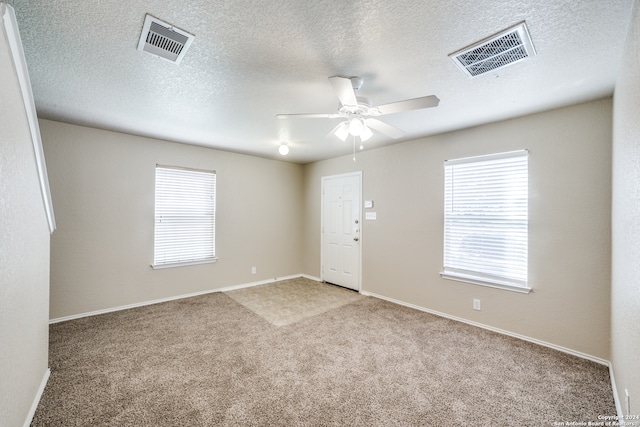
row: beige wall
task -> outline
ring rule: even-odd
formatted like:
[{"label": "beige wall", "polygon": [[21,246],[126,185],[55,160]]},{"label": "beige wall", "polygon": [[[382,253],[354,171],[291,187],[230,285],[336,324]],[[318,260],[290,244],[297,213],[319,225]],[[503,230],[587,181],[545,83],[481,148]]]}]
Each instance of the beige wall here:
[{"label": "beige wall", "polygon": [[[307,165],[305,169],[304,216],[304,273],[320,276],[320,184],[322,176],[363,170],[363,200],[374,200],[377,221],[363,221],[362,234],[362,286],[365,291],[536,339],[603,359],[609,359],[610,287],[611,99],[607,99],[359,153],[355,163],[348,156]],[[438,275],[442,268],[443,224],[443,162],[448,159],[523,149],[530,149],[529,164],[530,177],[529,278],[533,293],[523,294],[443,279]],[[472,298],[482,299],[482,311],[472,310]]]},{"label": "beige wall", "polygon": [[612,307],[611,358],[614,368],[617,390],[623,413],[627,413],[624,390],[628,389],[630,396],[630,414],[640,414],[640,4],[636,1],[632,17],[625,50],[626,55],[622,64],[614,96],[613,153],[612,243]]},{"label": "beige wall", "polygon": [[0,426],[22,426],[26,420],[48,367],[49,248],[50,234],[41,195],[32,142],[21,94],[0,20],[0,233]]},{"label": "beige wall", "polygon": [[[609,359],[610,293],[611,103],[608,99],[358,153],[356,164],[347,156],[303,166],[43,120],[41,125],[58,226],[52,240],[51,319],[299,273],[320,276],[320,177],[357,170],[363,170],[363,199],[374,199],[378,220],[363,223],[363,290],[543,341],[603,359]],[[441,279],[442,255],[443,160],[523,148],[530,149],[530,241],[529,276],[534,292],[527,295]],[[218,173],[217,220],[217,263],[152,271],[154,167],[156,163],[215,169]],[[472,311],[472,298],[481,298],[483,311]],[[258,267],[258,275],[250,275],[251,266]]]},{"label": "beige wall", "polygon": [[[302,166],[283,162],[43,120],[40,124],[58,227],[51,242],[51,319],[57,318],[289,275],[301,273],[300,208],[302,185]],[[217,263],[156,270],[150,268],[153,258],[154,181],[156,164],[217,170],[216,253],[219,259]],[[257,267],[257,275],[251,275],[251,266]]]}]

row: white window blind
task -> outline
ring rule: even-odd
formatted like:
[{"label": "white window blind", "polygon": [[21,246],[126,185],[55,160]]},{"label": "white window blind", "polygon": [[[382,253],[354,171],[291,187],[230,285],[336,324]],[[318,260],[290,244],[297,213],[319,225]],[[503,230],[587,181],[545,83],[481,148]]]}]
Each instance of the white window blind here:
[{"label": "white window blind", "polygon": [[446,161],[444,167],[445,179],[444,269],[442,277],[480,284],[524,291],[530,290],[527,283],[528,237],[528,151],[522,150],[513,152]]},{"label": "white window blind", "polygon": [[154,268],[215,261],[215,208],[216,176],[215,171],[205,171],[166,166],[156,166],[155,200],[155,229],[154,252]]}]

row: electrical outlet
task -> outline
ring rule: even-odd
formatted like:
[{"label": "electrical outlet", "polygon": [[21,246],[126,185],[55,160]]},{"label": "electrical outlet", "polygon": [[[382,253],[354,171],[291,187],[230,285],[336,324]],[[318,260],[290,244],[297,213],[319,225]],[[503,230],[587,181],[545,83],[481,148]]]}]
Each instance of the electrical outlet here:
[{"label": "electrical outlet", "polygon": [[255,274],[257,273],[257,269],[255,266],[251,268],[251,274]]},{"label": "electrical outlet", "polygon": [[481,309],[481,300],[479,299],[473,299],[473,309],[476,310],[480,311]]}]

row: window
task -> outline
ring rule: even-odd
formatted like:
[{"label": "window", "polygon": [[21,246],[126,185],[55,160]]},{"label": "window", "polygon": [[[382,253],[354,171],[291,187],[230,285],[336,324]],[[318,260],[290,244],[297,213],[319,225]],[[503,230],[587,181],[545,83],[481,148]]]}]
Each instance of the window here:
[{"label": "window", "polygon": [[441,274],[444,278],[526,292],[530,291],[527,282],[528,234],[528,150],[445,161],[444,166],[445,177],[444,214],[444,270]]},{"label": "window", "polygon": [[215,171],[207,171],[165,166],[156,166],[155,201],[154,268],[158,268],[209,262],[215,261],[215,204],[216,176]]}]

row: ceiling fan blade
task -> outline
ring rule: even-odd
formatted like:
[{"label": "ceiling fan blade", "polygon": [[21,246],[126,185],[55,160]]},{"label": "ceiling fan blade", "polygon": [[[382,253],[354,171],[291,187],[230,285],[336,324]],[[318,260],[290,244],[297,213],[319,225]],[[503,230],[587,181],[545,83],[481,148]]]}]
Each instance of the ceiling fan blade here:
[{"label": "ceiling fan blade", "polygon": [[440,100],[436,95],[432,95],[430,96],[422,97],[380,105],[376,107],[382,116],[383,115],[414,110],[434,107],[438,106]]},{"label": "ceiling fan blade", "polygon": [[335,113],[328,114],[320,113],[311,113],[309,114],[277,114],[276,117],[280,119],[293,118],[336,118],[341,117],[339,114]]},{"label": "ceiling fan blade", "polygon": [[388,124],[377,119],[369,118],[364,120],[365,124],[369,127],[383,134],[395,139],[404,136],[405,132],[395,127]]},{"label": "ceiling fan blade", "polygon": [[338,76],[333,76],[328,78],[333,87],[335,93],[342,105],[349,106],[357,106],[358,104],[351,80],[351,79],[343,77]]}]

